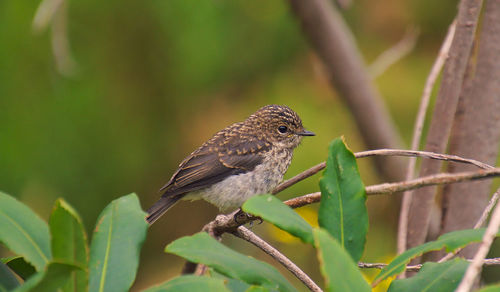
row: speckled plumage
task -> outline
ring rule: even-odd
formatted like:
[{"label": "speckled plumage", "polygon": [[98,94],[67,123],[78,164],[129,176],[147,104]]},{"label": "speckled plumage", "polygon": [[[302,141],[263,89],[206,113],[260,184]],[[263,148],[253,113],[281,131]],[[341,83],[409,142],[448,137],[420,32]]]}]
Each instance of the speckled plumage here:
[{"label": "speckled plumage", "polygon": [[167,184],[160,189],[164,192],[162,198],[149,209],[147,220],[152,224],[175,203],[181,199],[193,200],[204,199],[225,211],[237,208],[251,196],[269,192],[278,185],[291,162],[293,151],[300,143],[302,136],[311,136],[315,134],[304,129],[300,117],[292,110],[285,106],[269,105],[260,109],[242,122],[235,123],[216,133],[213,137],[192,153],[182,162]]}]

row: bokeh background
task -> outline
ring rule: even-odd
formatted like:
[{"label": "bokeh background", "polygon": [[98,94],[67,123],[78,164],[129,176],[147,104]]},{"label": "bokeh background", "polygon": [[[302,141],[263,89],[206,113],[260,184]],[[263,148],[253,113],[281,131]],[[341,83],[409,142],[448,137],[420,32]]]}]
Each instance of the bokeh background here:
[{"label": "bokeh background", "polygon": [[[326,158],[328,142],[343,134],[353,151],[366,150],[348,110],[331,87],[319,61],[309,47],[286,2],[282,0],[151,0],[68,1],[66,14],[66,35],[72,60],[68,70],[61,72],[52,50],[52,26],[35,32],[31,26],[39,1],[0,0],[0,190],[16,197],[34,209],[42,218],[47,219],[56,198],[63,197],[79,211],[90,235],[99,212],[113,199],[132,192],[138,193],[144,210],[159,197],[158,189],[167,181],[182,159],[219,129],[245,118],[263,105],[274,103],[287,105],[299,113],[308,129],[318,136],[304,139],[286,176],[290,177]],[[374,80],[382,94],[405,143],[409,144],[413,124],[424,82],[448,26],[455,14],[457,1],[407,0],[356,0],[348,10],[342,12],[354,35],[367,64],[400,40],[409,27],[419,27],[420,35],[413,51]],[[177,257],[163,253],[164,246],[176,238],[195,233],[217,214],[217,209],[204,202],[180,202],[150,229],[141,256],[141,261],[134,292],[179,274],[183,261]],[[366,261],[386,261],[394,256],[399,197],[394,196],[379,196],[369,199],[370,229],[365,256]],[[318,282],[322,282],[313,250],[267,224],[253,227],[255,231],[281,249]],[[283,199],[302,194],[318,191],[319,174],[278,195]],[[245,242],[226,236],[224,242],[238,250],[267,261],[268,257]],[[359,166],[366,184],[381,182],[369,159],[362,159]],[[317,205],[300,209],[301,214],[314,224]],[[286,272],[282,272],[299,287],[303,287]]]}]

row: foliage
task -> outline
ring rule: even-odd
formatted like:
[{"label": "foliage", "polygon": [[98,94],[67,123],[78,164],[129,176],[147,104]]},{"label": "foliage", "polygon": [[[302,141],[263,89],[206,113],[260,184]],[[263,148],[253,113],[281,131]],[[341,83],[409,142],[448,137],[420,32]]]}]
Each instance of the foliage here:
[{"label": "foliage", "polygon": [[415,247],[404,252],[397,257],[376,276],[373,284],[375,285],[381,281],[389,277],[394,276],[404,271],[406,266],[410,261],[412,259],[421,255],[426,252],[439,250],[445,247],[448,252],[450,252],[471,243],[480,241],[485,231],[484,227],[479,229],[472,229],[455,231],[441,235],[436,241],[431,241]]},{"label": "foliage", "polygon": [[327,230],[332,236],[338,240],[342,247],[347,250],[355,262],[359,261],[363,253],[368,229],[368,216],[366,206],[366,197],[365,188],[361,180],[355,158],[352,152],[349,150],[341,139],[336,139],[330,144],[329,153],[323,178],[320,180],[321,196],[321,201],[318,219],[319,225]]},{"label": "foliage", "polygon": [[[0,241],[18,256],[3,259],[0,263],[0,291],[125,291],[129,290],[136,276],[141,246],[145,239],[148,226],[136,195],[132,194],[114,200],[102,211],[92,235],[90,249],[80,216],[68,203],[61,199],[55,202],[48,225],[27,207],[7,194],[0,193]],[[322,195],[318,219],[320,227],[314,228],[292,209],[272,195],[262,195],[251,198],[243,206],[244,210],[257,216],[309,244],[316,250],[319,268],[324,278],[325,291],[370,291],[370,286],[363,276],[356,263],[362,255],[368,226],[367,213],[365,205],[366,197],[354,157],[340,138],[330,144],[326,170],[320,184]],[[191,236],[182,237],[167,245],[165,250],[193,262],[205,264],[211,271],[205,276],[181,276],[145,290],[149,292],[158,291],[298,291],[295,287],[273,266],[233,250],[219,242],[203,231]],[[467,261],[457,259],[442,263],[426,263],[414,278],[392,281],[388,291],[452,291],[458,284],[468,265]],[[456,231],[443,235],[436,240],[411,249],[397,257],[375,278],[374,284],[403,271],[410,260],[423,253],[445,247],[450,251],[481,239],[485,229]],[[19,281],[16,275],[25,281]]]},{"label": "foliage", "polygon": [[50,232],[48,226],[26,206],[4,193],[0,193],[0,241],[18,255],[18,257],[1,260],[0,278],[11,278],[15,274],[26,280],[22,285],[12,282],[0,281],[0,291],[9,290],[13,285],[17,287],[16,291],[109,291],[109,286],[122,292],[129,289],[134,280],[139,260],[140,247],[145,238],[148,225],[144,219],[145,214],[140,207],[137,195],[131,194],[120,198],[110,203],[102,213],[92,237],[90,255],[86,236],[79,214],[67,203],[61,199],[57,200],[49,220]]},{"label": "foliage", "polygon": [[[232,122],[241,120],[261,105],[272,103],[287,104],[298,111],[307,127],[318,134],[314,139],[305,140],[296,153],[287,176],[291,176],[326,157],[322,148],[339,132],[349,137],[351,149],[363,149],[362,139],[344,102],[332,92],[321,73],[287,1],[247,0],[225,1],[202,0],[198,1],[173,0],[165,1],[66,1],[67,29],[54,29],[50,26],[39,34],[31,30],[34,15],[39,3],[61,3],[61,1],[0,1],[0,166],[0,189],[25,202],[46,220],[56,198],[62,196],[79,212],[90,238],[99,213],[116,196],[134,191],[141,195],[141,203],[144,207],[156,198],[156,190],[165,182],[180,160],[218,129]],[[407,56],[375,80],[403,137],[408,144],[422,86],[449,22],[455,17],[457,1],[445,0],[434,6],[432,1],[381,1],[353,1],[353,7],[341,12],[352,28],[367,65],[402,37],[409,21],[421,30],[415,53]],[[138,288],[154,281],[157,269],[170,276],[178,272],[182,261],[170,262],[171,256],[160,263],[155,256],[160,242],[171,242],[181,232],[164,232],[185,218],[188,204],[183,204],[180,212],[171,212],[158,228],[145,244],[138,273],[142,280]],[[387,228],[397,211],[397,200],[369,201],[369,208],[383,204],[383,212],[371,212],[369,242],[378,242],[385,237],[390,244],[372,245],[363,254],[371,258],[392,256],[394,228]],[[50,47],[61,39],[52,37],[52,32],[66,31],[70,50],[77,64],[75,75],[68,76],[59,75],[56,69],[57,58]],[[213,215],[214,209],[206,207],[189,214],[188,235],[196,232],[204,221]],[[316,177],[295,186],[280,197],[316,189]],[[363,161],[360,166],[366,184],[373,182],[376,174],[369,163]],[[304,269],[312,271],[314,277],[320,277],[313,263],[304,261],[312,255],[308,252],[297,256]],[[316,213],[315,207],[304,208]],[[283,239],[277,238],[278,244],[283,245]],[[295,240],[289,247],[296,248]],[[237,247],[246,244],[236,242]]]},{"label": "foliage", "polygon": [[181,276],[173,279],[167,282],[154,287],[151,287],[143,292],[170,292],[168,291],[177,292],[204,291],[211,292],[229,292],[225,285],[224,280],[215,278],[195,276],[191,275]]},{"label": "foliage", "polygon": [[277,289],[280,291],[296,291],[280,273],[268,264],[259,261],[234,251],[223,245],[204,232],[190,236],[181,238],[168,245],[164,251],[173,253],[185,258],[193,262],[204,264],[212,268],[216,271],[228,277],[241,280],[249,284],[261,286],[272,289]]},{"label": "foliage", "polygon": [[412,278],[396,280],[392,282],[388,292],[438,291],[454,291],[458,285],[467,268],[469,263],[462,259],[458,259],[458,258],[447,262],[439,263],[433,263],[431,262],[423,264],[422,268],[418,274]]},{"label": "foliage", "polygon": [[314,239],[313,238],[312,227],[299,215],[273,195],[261,195],[253,198],[244,203],[242,207],[243,211],[247,212],[256,216],[258,216],[264,220],[273,224],[279,228],[286,231],[299,238],[304,242],[309,243],[313,243]]}]

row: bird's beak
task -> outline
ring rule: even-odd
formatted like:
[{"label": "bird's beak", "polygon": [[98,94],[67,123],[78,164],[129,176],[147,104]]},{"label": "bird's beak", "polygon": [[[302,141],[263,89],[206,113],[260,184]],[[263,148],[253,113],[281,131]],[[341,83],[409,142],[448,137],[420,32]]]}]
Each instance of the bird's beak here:
[{"label": "bird's beak", "polygon": [[300,132],[295,133],[300,136],[315,136],[315,133],[304,129]]}]

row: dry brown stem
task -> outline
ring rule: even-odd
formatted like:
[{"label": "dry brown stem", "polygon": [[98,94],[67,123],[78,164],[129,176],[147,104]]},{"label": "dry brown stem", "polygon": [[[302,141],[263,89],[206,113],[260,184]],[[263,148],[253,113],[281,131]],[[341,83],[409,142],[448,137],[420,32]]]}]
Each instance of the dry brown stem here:
[{"label": "dry brown stem", "polygon": [[[453,21],[448,30],[447,34],[436,59],[427,78],[422,95],[420,104],[414,127],[411,146],[411,150],[417,150],[419,147],[426,116],[430,101],[432,90],[446,59],[448,58],[448,54],[454,34],[455,34],[456,21]],[[408,215],[411,202],[411,191],[408,191],[403,194],[399,216],[397,240],[397,250],[398,254],[402,253],[406,248],[406,244],[408,223]],[[416,162],[416,158],[409,158],[406,176],[406,180],[414,178]]]},{"label": "dry brown stem", "polygon": [[248,229],[243,226],[239,226],[232,234],[253,244],[272,257],[284,266],[288,270],[308,287],[312,291],[318,292],[322,290],[313,280],[296,265],[289,259],[275,248],[262,239],[254,233]]},{"label": "dry brown stem", "polygon": [[[366,146],[373,149],[392,148],[401,148],[402,142],[388,111],[379,93],[373,84],[370,76],[367,72],[360,53],[355,42],[354,37],[335,7],[330,0],[288,0],[291,9],[300,23],[305,36],[321,60],[333,87],[338,91],[339,95],[349,107],[357,124]],[[394,158],[383,160],[376,158],[375,163],[381,174],[389,181],[402,180],[405,166],[400,159]]]},{"label": "dry brown stem", "polygon": [[[456,31],[449,52],[449,57],[446,61],[443,71],[441,84],[435,106],[426,141],[425,151],[444,153],[446,149],[463,82],[465,70],[468,62],[479,16],[482,4],[482,0],[461,0],[457,17]],[[416,191],[414,195],[419,200],[412,200],[410,206],[408,217],[407,248],[416,246],[422,244],[425,240],[427,236],[431,220],[431,212],[441,210],[435,207],[435,187],[430,188],[422,188]],[[436,161],[426,160],[422,163],[419,175],[420,177],[431,175],[439,172],[442,163]]]}]

